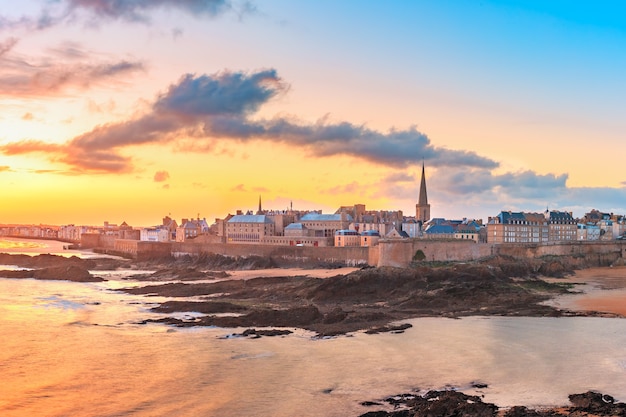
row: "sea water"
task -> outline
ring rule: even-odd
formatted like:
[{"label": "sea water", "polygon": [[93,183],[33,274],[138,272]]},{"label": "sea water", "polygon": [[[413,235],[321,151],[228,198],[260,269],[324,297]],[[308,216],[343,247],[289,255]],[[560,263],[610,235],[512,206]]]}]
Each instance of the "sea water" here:
[{"label": "sea water", "polygon": [[[359,404],[364,401],[376,401],[395,394],[433,389],[459,389],[501,406],[524,405],[532,407],[567,404],[567,394],[596,390],[626,401],[626,319],[579,317],[560,318],[469,317],[461,319],[425,318],[409,320],[413,327],[400,334],[367,335],[362,333],[327,339],[314,338],[310,332],[300,331],[285,337],[242,338],[229,336],[243,329],[197,328],[181,329],[159,324],[139,324],[143,319],[163,317],[148,310],[163,299],[115,292],[125,283],[112,274],[102,283],[0,279],[0,416],[354,416],[372,410]],[[486,388],[472,387],[484,383]]]}]

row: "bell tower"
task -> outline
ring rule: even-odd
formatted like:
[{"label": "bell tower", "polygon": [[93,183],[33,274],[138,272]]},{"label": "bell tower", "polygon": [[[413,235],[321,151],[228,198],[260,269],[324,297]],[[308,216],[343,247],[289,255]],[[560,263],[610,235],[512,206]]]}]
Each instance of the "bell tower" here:
[{"label": "bell tower", "polygon": [[421,180],[419,192],[419,197],[418,202],[416,205],[416,220],[421,222],[423,224],[430,220],[430,204],[428,204],[426,184],[425,175],[425,167],[423,161],[422,169]]}]

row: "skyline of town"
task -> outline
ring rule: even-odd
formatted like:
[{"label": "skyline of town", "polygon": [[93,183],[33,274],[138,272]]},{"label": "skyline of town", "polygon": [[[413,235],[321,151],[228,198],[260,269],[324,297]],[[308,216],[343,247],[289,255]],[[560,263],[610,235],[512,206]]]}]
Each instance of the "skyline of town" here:
[{"label": "skyline of town", "polygon": [[256,197],[261,194],[267,207],[333,211],[337,203],[359,202],[378,209],[411,211],[417,197],[421,163],[425,161],[432,201],[440,218],[488,218],[503,209],[540,212],[548,208],[583,213],[595,208],[605,212],[626,213],[626,179],[622,167],[626,121],[623,117],[626,32],[626,4],[610,1],[601,4],[488,0],[480,3],[321,1],[165,0],[156,2],[106,1],[94,2],[28,0],[0,5],[0,182],[3,194],[0,206],[0,223],[98,224],[104,220],[146,225],[166,214],[215,218],[239,208],[254,209]]}]

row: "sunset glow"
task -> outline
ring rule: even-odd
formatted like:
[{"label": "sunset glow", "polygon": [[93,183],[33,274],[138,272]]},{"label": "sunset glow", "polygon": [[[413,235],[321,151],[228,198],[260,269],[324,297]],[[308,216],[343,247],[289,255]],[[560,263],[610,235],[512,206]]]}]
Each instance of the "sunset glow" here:
[{"label": "sunset glow", "polygon": [[261,195],[265,209],[319,209],[329,213],[341,205],[366,204],[369,209],[415,211],[422,160],[426,166],[433,217],[485,219],[503,210],[542,211],[546,208],[571,211],[580,216],[593,208],[606,212],[626,213],[626,176],[623,169],[626,83],[622,80],[626,67],[626,7],[622,3],[485,1],[481,2],[264,1],[210,0],[180,1],[32,0],[0,5],[0,223],[97,224],[107,221],[142,226],[160,223],[162,216],[220,218],[239,209],[254,209]]}]

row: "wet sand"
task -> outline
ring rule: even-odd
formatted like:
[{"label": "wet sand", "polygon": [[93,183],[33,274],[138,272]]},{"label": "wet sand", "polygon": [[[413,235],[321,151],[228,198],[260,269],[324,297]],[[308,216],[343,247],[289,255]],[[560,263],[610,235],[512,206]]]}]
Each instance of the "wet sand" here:
[{"label": "wet sand", "polygon": [[609,313],[621,315],[626,317],[626,267],[604,267],[600,268],[591,268],[577,271],[574,275],[563,278],[544,278],[545,281],[557,283],[568,283],[574,285],[573,290],[580,293],[558,296],[545,304],[563,309],[575,311]]},{"label": "wet sand", "polygon": [[283,268],[262,269],[252,270],[229,270],[225,271],[229,274],[228,280],[249,279],[260,277],[293,277],[297,276],[315,278],[327,278],[339,275],[345,275],[358,270],[361,268],[345,267],[342,268],[324,269]]}]

